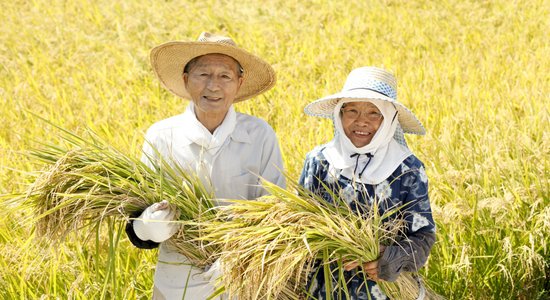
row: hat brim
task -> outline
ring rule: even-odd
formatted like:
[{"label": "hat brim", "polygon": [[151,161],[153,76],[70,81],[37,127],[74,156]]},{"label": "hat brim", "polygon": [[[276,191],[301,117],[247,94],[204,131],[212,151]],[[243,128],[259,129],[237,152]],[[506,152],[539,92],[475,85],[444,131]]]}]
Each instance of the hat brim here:
[{"label": "hat brim", "polygon": [[412,112],[402,104],[392,98],[371,90],[361,89],[353,90],[340,92],[317,100],[307,105],[304,110],[306,114],[319,117],[332,118],[334,109],[340,100],[349,99],[366,100],[373,99],[387,101],[395,105],[398,112],[398,119],[402,128],[405,133],[423,135],[426,133],[425,128]]},{"label": "hat brim", "polygon": [[248,52],[237,47],[226,44],[213,42],[185,42],[175,41],[163,44],[156,47],[151,50],[150,57],[152,67],[156,75],[164,87],[177,96],[186,99],[191,99],[183,80],[183,70],[186,64],[191,60],[196,57],[208,54],[223,54],[231,57],[238,61],[243,70],[243,82],[233,102],[237,102],[249,99],[266,91],[273,87],[276,81],[276,75],[271,65],[258,57]]}]

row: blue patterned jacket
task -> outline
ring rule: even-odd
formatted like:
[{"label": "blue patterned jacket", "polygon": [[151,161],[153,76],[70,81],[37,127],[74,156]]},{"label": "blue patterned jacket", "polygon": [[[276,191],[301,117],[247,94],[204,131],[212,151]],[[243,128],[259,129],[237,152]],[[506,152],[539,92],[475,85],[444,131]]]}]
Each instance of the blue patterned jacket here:
[{"label": "blue patterned jacket", "polygon": [[[389,281],[396,280],[400,272],[414,272],[424,265],[435,240],[435,226],[432,216],[428,193],[428,179],[422,162],[416,157],[412,155],[405,159],[389,178],[377,185],[371,185],[354,182],[330,169],[329,164],[322,152],[324,145],[316,148],[307,154],[299,183],[304,188],[320,196],[328,202],[333,202],[331,194],[337,195],[348,203],[355,212],[370,207],[375,198],[378,202],[380,215],[390,208],[403,206],[401,212],[407,223],[406,235],[397,244],[388,246],[379,260],[379,278]],[[351,299],[372,299],[381,300],[387,298],[376,282],[365,279],[362,272],[354,270],[343,272],[347,285],[348,292]],[[308,291],[313,299],[326,299],[326,286],[323,268],[316,265],[308,279]],[[343,291],[336,290],[332,292],[332,299],[346,299]],[[339,281],[338,272],[332,272],[333,287]],[[326,190],[325,186],[329,188],[331,192]]]}]

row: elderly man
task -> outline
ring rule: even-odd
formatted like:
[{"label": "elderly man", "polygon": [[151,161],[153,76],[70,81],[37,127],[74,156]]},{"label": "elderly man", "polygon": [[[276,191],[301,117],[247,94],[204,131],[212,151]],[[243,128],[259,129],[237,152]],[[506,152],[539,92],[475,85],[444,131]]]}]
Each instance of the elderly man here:
[{"label": "elderly man", "polygon": [[[168,42],[151,50],[151,61],[154,71],[165,88],[179,97],[192,100],[183,113],[156,123],[147,130],[143,161],[152,167],[151,159],[159,159],[158,155],[196,174],[211,189],[217,198],[240,199],[254,199],[267,193],[260,185],[260,177],[284,188],[283,164],[277,140],[274,131],[266,122],[255,117],[235,112],[232,104],[251,98],[270,89],[275,84],[275,73],[271,66],[260,58],[237,47],[230,38],[202,32],[197,42]],[[206,299],[214,290],[214,285],[210,280],[211,273],[189,264],[188,259],[163,243],[177,231],[178,227],[172,221],[175,214],[164,201],[151,205],[136,219],[128,223],[126,230],[132,243],[140,248],[154,248],[160,245],[158,262],[155,270],[153,299]]]}]

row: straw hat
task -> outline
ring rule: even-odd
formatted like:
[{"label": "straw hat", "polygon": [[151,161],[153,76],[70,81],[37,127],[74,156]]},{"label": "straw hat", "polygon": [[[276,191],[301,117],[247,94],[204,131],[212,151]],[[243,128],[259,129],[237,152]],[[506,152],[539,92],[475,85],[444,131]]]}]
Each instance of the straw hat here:
[{"label": "straw hat", "polygon": [[319,99],[309,104],[305,107],[305,111],[308,115],[332,118],[334,109],[338,102],[343,99],[377,99],[390,102],[394,105],[398,112],[398,119],[402,128],[405,133],[417,134],[421,135],[425,134],[425,129],[421,123],[409,109],[397,101],[397,86],[395,77],[390,73],[382,69],[374,67],[363,67],[352,70],[349,74],[341,92]]},{"label": "straw hat", "polygon": [[202,32],[197,41],[188,42],[174,41],[162,44],[152,49],[150,55],[151,63],[154,71],[164,87],[174,94],[182,98],[191,99],[189,94],[185,87],[182,74],[185,66],[189,61],[196,57],[208,54],[224,54],[233,58],[238,61],[243,70],[243,82],[237,94],[234,102],[238,102],[251,98],[268,90],[275,84],[276,78],[274,70],[268,63],[256,56],[238,47],[234,41],[227,37],[213,34],[206,32]]}]

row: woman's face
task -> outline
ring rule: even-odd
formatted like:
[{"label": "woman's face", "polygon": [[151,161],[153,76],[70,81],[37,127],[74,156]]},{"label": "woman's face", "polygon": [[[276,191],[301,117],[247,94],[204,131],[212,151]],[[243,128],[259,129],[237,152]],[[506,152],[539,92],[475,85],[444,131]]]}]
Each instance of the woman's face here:
[{"label": "woman's face", "polygon": [[360,148],[369,144],[383,121],[383,116],[378,108],[372,102],[350,102],[343,105],[340,111],[341,120],[344,132],[351,141],[355,147]]}]

